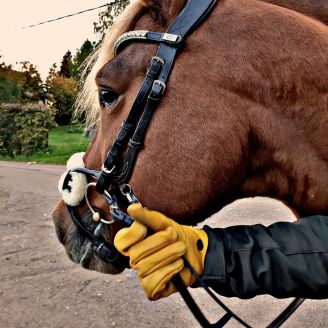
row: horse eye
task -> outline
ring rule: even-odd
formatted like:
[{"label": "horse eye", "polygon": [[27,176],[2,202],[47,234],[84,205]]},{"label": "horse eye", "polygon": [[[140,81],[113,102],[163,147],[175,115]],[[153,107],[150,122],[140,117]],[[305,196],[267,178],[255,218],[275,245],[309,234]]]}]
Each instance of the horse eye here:
[{"label": "horse eye", "polygon": [[108,108],[112,106],[116,102],[120,95],[109,88],[102,88],[100,91],[99,96],[99,100],[101,107],[106,108]]}]

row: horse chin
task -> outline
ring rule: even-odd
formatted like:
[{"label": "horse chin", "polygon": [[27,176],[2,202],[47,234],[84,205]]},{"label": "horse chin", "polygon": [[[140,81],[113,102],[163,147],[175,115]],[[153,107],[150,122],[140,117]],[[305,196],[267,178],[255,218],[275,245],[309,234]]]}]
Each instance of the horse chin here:
[{"label": "horse chin", "polygon": [[121,273],[124,269],[125,268],[119,268],[98,259],[93,250],[93,248],[90,242],[86,240],[85,241],[76,259],[76,262],[74,259],[73,261],[80,264],[84,269],[96,271],[101,273],[110,274],[117,274]]},{"label": "horse chin", "polygon": [[103,261],[98,258],[93,249],[93,247],[89,241],[82,236],[76,231],[69,239],[65,241],[65,246],[66,252],[69,258],[74,262],[81,265],[84,269],[91,270],[103,273],[110,274],[117,274],[122,272],[126,268],[122,267],[117,267]]},{"label": "horse chin", "polygon": [[[67,213],[62,211],[63,207],[59,203],[53,212],[53,218],[55,225],[58,240],[64,245],[66,253],[71,261],[80,265],[85,269],[96,271],[108,274],[117,274],[123,271],[125,268],[112,265],[99,259],[95,253],[91,244],[76,228]],[[96,229],[97,225],[91,218],[92,214],[88,213],[81,218],[84,225],[88,230],[93,231]],[[101,237],[108,242],[111,242],[111,230],[106,227],[100,230]]]}]

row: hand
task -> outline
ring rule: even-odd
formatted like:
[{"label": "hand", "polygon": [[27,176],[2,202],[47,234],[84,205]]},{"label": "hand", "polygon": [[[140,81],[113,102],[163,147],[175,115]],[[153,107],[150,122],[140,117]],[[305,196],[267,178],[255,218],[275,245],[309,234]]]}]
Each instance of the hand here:
[{"label": "hand", "polygon": [[[190,263],[200,276],[204,270],[204,264],[208,243],[208,238],[205,231],[179,224],[160,213],[143,208],[140,204],[134,204],[129,206],[128,213],[135,221],[131,227],[120,230],[116,235],[114,241],[115,247],[124,255],[130,257],[130,266],[134,269],[139,270],[138,274],[142,286],[147,296],[151,300],[155,300],[172,295],[176,290],[171,280],[178,272],[186,286],[191,286],[196,280],[188,268],[184,266],[184,258]],[[147,228],[154,233],[147,237]]]}]

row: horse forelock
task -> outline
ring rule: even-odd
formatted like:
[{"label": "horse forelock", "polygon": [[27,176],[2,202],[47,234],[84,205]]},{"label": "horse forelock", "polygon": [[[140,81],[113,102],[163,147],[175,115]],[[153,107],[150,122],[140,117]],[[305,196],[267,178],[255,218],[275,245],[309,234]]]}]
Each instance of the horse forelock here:
[{"label": "horse forelock", "polygon": [[114,23],[108,30],[104,39],[100,46],[90,55],[84,65],[81,80],[81,90],[78,95],[75,108],[75,114],[78,116],[84,115],[87,127],[93,127],[97,124],[99,117],[99,108],[98,91],[95,79],[98,71],[108,62],[114,57],[114,47],[117,40],[121,35],[129,31],[135,23],[137,18],[139,17],[145,7],[139,0],[132,0],[130,4]]}]

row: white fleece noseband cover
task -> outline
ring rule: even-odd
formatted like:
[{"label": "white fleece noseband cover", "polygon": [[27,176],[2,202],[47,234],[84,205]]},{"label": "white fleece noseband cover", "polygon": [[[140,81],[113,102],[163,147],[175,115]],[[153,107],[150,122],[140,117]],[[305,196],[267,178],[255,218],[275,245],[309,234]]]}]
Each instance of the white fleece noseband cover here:
[{"label": "white fleece noseband cover", "polygon": [[71,156],[67,163],[66,168],[67,168],[65,172],[61,177],[58,184],[58,189],[63,199],[66,204],[71,206],[75,206],[79,205],[82,200],[83,200],[87,184],[87,179],[85,175],[80,173],[74,172],[69,171],[76,168],[86,168],[83,160],[84,152],[80,152],[82,153],[77,153]]}]

